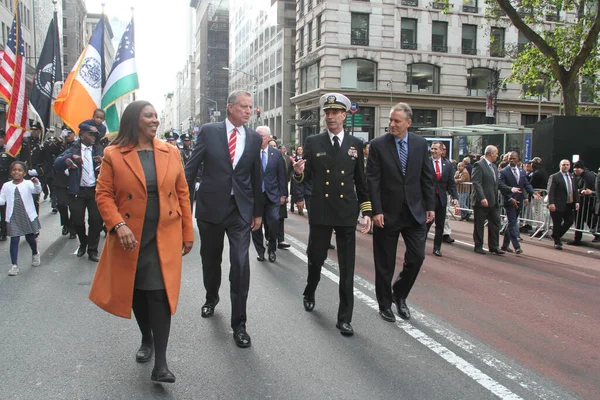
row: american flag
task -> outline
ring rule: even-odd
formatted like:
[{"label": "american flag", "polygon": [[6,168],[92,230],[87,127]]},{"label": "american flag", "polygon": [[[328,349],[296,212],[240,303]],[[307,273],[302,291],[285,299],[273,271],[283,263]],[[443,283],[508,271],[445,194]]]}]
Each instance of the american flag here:
[{"label": "american flag", "polygon": [[23,39],[21,29],[21,19],[19,7],[15,6],[15,14],[10,33],[0,64],[0,94],[8,103],[6,123],[6,152],[14,157],[20,152],[23,135],[26,130],[28,101],[26,90],[26,69]]}]

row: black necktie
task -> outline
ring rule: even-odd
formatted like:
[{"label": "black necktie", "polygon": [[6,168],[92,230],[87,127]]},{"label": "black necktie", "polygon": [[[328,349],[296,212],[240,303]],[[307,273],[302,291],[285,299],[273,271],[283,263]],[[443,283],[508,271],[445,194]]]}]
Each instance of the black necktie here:
[{"label": "black necktie", "polygon": [[333,139],[334,143],[333,146],[333,150],[334,156],[338,156],[337,155],[339,151],[340,146],[339,143],[339,137],[334,135]]}]

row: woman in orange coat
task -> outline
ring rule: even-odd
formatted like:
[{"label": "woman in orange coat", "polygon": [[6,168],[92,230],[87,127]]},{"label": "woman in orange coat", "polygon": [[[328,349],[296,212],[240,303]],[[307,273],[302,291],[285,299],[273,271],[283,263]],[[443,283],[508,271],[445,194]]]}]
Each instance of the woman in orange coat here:
[{"label": "woman in orange coat", "polygon": [[166,352],[170,328],[171,316],[176,311],[181,281],[182,256],[188,253],[192,248],[194,238],[188,188],[178,149],[168,145],[155,138],[159,123],[155,109],[149,102],[135,101],[127,106],[122,116],[118,134],[110,147],[106,147],[96,189],[96,199],[100,213],[109,232],[96,272],[89,297],[98,306],[108,312],[121,317],[130,318],[132,308],[142,334],[142,343],[136,355],[137,362],[148,362],[155,351],[155,363],[150,380],[160,382],[175,382],[175,376],[169,371],[166,360]]}]

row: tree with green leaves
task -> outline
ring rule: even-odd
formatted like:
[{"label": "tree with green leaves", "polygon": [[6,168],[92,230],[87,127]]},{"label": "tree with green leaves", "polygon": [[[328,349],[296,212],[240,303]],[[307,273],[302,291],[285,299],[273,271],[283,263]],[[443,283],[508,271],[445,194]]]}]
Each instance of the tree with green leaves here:
[{"label": "tree with green leaves", "polygon": [[[590,94],[595,100],[600,86],[600,80],[596,75],[600,68],[600,58],[598,50],[598,38],[600,31],[600,0],[485,0],[492,8],[490,16],[497,19],[504,13],[529,42],[527,45],[515,47],[511,55],[515,60],[512,69],[512,81],[526,85],[528,94],[533,96],[542,81],[546,89],[561,90],[565,115],[577,115],[579,110],[580,78],[585,81]],[[551,29],[546,25],[552,20]]]}]

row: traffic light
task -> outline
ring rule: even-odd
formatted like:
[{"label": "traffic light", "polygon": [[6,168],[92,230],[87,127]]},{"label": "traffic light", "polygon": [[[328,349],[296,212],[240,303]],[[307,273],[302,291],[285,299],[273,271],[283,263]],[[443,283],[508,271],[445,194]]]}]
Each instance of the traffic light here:
[{"label": "traffic light", "polygon": [[261,116],[261,110],[258,106],[256,109],[257,118],[260,118]]}]

